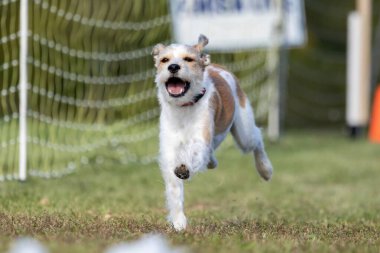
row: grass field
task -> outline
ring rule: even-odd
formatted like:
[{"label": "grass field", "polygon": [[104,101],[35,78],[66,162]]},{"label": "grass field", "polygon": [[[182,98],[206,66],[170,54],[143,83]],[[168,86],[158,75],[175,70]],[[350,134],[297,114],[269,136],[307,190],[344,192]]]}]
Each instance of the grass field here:
[{"label": "grass field", "polygon": [[199,175],[186,184],[186,210],[190,224],[186,232],[176,233],[166,224],[163,192],[164,188],[157,165],[143,166],[137,164],[126,166],[105,164],[81,169],[75,173],[60,179],[46,180],[32,178],[25,183],[11,182],[0,183],[0,252],[6,252],[11,241],[20,236],[31,236],[40,240],[53,252],[88,253],[100,252],[113,243],[135,239],[146,233],[164,233],[172,244],[186,246],[195,252],[380,252],[380,145],[370,144],[364,140],[356,141],[347,140],[343,134],[336,132],[290,132],[277,144],[267,144],[267,149],[275,168],[274,179],[268,183],[262,182],[253,168],[252,157],[242,155],[234,148],[229,148],[217,154],[220,166],[216,169]]}]

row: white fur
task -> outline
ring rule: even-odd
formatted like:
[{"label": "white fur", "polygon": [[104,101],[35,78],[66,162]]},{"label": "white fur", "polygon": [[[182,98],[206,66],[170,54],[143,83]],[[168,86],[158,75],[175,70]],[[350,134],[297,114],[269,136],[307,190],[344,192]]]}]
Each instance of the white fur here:
[{"label": "white fur", "polygon": [[[177,177],[174,172],[175,168],[185,165],[191,176],[207,167],[212,168],[217,167],[217,162],[213,154],[214,151],[225,138],[227,134],[231,131],[239,147],[245,152],[253,151],[255,156],[257,170],[264,179],[268,180],[272,174],[272,166],[265,152],[261,134],[255,124],[253,112],[247,99],[245,108],[240,107],[236,89],[236,83],[233,75],[222,69],[208,65],[209,61],[209,56],[199,53],[196,57],[197,64],[202,67],[204,63],[205,71],[192,68],[190,64],[181,58],[186,53],[194,55],[194,47],[179,45],[171,45],[167,47],[159,44],[154,54],[156,66],[162,71],[158,71],[155,81],[158,89],[158,96],[161,107],[160,126],[160,147],[159,162],[166,187],[166,197],[169,214],[168,218],[177,231],[185,229],[187,224],[186,217],[184,213],[184,201],[183,180]],[[225,132],[214,136],[214,112],[211,105],[211,97],[216,90],[208,72],[208,68],[219,73],[229,84],[235,101],[235,109],[233,121]],[[175,76],[190,82],[191,87],[185,95],[175,99],[169,95],[165,87],[165,83],[173,74],[166,69],[169,64],[178,64],[181,68]],[[200,93],[203,88],[207,89],[205,94],[195,105],[182,107],[184,103],[189,102],[195,95]],[[208,129],[212,138],[208,143],[204,136],[204,129]],[[171,57],[167,63],[160,63],[161,57]]]},{"label": "white fur", "polygon": [[174,173],[175,168],[183,164],[190,170],[190,175],[206,168],[209,161],[212,148],[211,143],[205,143],[202,133],[204,125],[203,118],[212,116],[208,104],[210,92],[205,95],[195,106],[183,107],[173,106],[164,101],[160,98],[162,109],[160,119],[160,156],[159,160],[160,166],[166,186],[166,190],[167,206],[169,210],[169,215],[168,219],[172,222],[175,230],[181,230],[186,228],[186,218],[183,211],[183,204],[184,200],[183,189],[183,180],[178,178]]}]

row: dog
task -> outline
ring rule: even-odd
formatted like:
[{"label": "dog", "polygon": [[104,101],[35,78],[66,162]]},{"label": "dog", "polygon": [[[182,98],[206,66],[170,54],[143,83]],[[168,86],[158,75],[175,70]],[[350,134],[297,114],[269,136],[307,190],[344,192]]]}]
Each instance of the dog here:
[{"label": "dog", "polygon": [[183,182],[201,170],[216,168],[218,163],[214,155],[215,150],[225,138],[230,131],[238,147],[244,152],[252,152],[255,159],[256,168],[261,177],[267,180],[271,179],[273,168],[265,151],[261,131],[255,124],[254,115],[249,100],[239,86],[237,78],[222,66],[211,64],[209,55],[203,52],[204,47],[208,44],[208,38],[200,34],[197,45],[192,46],[177,44],[172,44],[168,46],[161,44],[154,46],[152,53],[157,71],[155,79],[158,97],[161,109],[160,115],[159,152],[159,163],[166,189],[166,201],[169,214],[168,219],[177,231],[184,230],[188,224],[184,211],[184,189]]}]

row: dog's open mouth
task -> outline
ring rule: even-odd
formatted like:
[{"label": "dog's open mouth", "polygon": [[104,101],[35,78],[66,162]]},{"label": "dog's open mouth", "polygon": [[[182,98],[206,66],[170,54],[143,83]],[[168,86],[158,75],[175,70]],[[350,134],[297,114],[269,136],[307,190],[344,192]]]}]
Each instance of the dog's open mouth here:
[{"label": "dog's open mouth", "polygon": [[177,77],[170,77],[166,83],[166,88],[169,95],[173,97],[180,97],[184,95],[188,90],[190,86],[190,83]]}]

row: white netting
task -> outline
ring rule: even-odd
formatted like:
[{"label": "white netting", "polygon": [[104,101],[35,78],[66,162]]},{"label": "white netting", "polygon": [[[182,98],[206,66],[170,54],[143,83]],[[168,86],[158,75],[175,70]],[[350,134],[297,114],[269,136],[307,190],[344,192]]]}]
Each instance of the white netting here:
[{"label": "white netting", "polygon": [[[72,1],[68,0],[29,0],[28,73],[28,98],[27,121],[28,125],[27,166],[29,175],[45,177],[55,177],[69,173],[81,166],[91,163],[102,163],[106,161],[147,164],[154,162],[157,154],[158,125],[159,110],[153,80],[154,74],[153,62],[150,54],[153,46],[158,43],[170,43],[170,29],[171,23],[167,8],[167,1],[131,1],[117,0],[113,1],[95,0]],[[19,0],[1,0],[0,5],[0,127],[1,134],[0,149],[0,181],[18,178],[19,72]],[[256,108],[256,118],[262,122],[266,118],[268,105],[269,85],[264,85],[268,76],[265,66],[266,56],[265,51],[245,52],[212,54],[212,61],[225,65],[240,78],[241,84]]]}]

